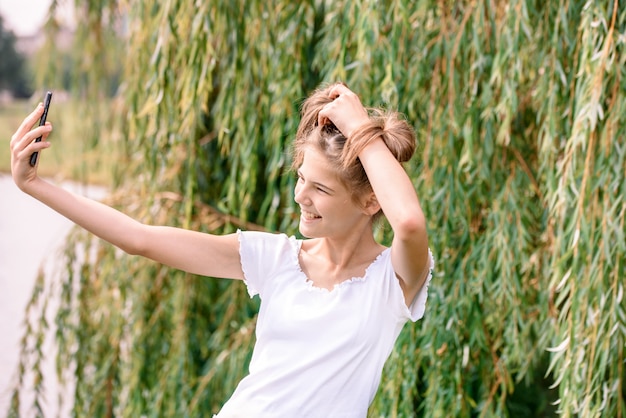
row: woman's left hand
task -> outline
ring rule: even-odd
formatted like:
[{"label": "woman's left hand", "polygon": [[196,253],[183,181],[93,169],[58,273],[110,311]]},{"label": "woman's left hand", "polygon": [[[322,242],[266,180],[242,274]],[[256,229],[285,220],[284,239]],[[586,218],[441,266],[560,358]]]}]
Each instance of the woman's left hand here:
[{"label": "woman's left hand", "polygon": [[334,100],[323,107],[318,116],[318,124],[321,126],[330,121],[342,132],[345,137],[349,137],[354,130],[363,124],[369,121],[369,117],[367,111],[363,106],[358,96],[343,84],[337,84],[329,91],[329,97]]},{"label": "woman's left hand", "polygon": [[[48,122],[43,126],[38,126],[33,130],[44,111],[43,103],[39,103],[32,113],[26,117],[20,126],[13,135],[10,142],[11,156],[11,170],[14,181],[21,190],[28,193],[28,186],[37,180],[37,169],[38,161],[34,168],[30,164],[31,155],[35,152],[40,152],[51,145],[47,140],[53,126]],[[41,142],[34,142],[37,137],[42,137]]]}]

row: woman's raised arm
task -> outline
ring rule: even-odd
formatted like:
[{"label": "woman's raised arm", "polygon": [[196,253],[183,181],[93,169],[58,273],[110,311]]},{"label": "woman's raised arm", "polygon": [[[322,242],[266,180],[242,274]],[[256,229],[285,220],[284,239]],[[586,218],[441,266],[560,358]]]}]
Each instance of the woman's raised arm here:
[{"label": "woman's raised arm", "polygon": [[[424,284],[429,271],[430,261],[426,220],[413,185],[405,170],[386,145],[381,136],[365,145],[357,155],[363,166],[378,202],[394,233],[392,245],[392,263],[404,292],[407,303],[411,302]],[[319,115],[319,123],[323,124],[327,120],[332,121],[348,140],[346,146],[354,145],[358,138],[351,138],[352,134],[370,122],[369,116],[357,95],[342,84],[337,84],[329,91],[333,102],[326,105]]]},{"label": "woman's raised arm", "polygon": [[[52,129],[51,123],[32,129],[43,112],[41,103],[23,122],[11,139],[11,168],[14,181],[20,189],[95,235],[131,254],[144,256],[161,263],[195,274],[222,278],[243,279],[243,274],[240,263],[238,237],[234,234],[219,236],[170,227],[145,225],[114,209],[101,203],[75,194],[47,182],[37,176],[37,165],[31,168],[29,161],[33,152],[43,150],[49,147],[48,137]],[[42,142],[33,142],[38,136],[42,136]]]}]

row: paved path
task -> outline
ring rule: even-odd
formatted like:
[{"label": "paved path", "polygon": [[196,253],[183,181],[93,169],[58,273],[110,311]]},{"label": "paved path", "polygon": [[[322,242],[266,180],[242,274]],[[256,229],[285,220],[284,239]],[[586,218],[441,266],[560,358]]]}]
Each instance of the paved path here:
[{"label": "paved path", "polygon": [[[37,274],[41,265],[48,271],[53,268],[61,246],[72,225],[69,221],[29,196],[22,193],[7,174],[0,174],[0,417],[5,417],[10,400],[11,390],[15,378],[19,352],[19,341],[25,331],[22,325],[26,305],[30,297]],[[99,200],[105,196],[105,189],[98,187],[86,187],[70,183],[63,183],[62,187]],[[56,400],[56,386],[54,382],[54,359],[50,359],[44,370],[51,376],[46,387],[50,393],[46,398],[50,401]],[[55,416],[56,406],[52,402],[46,407],[47,416]],[[46,346],[49,353],[52,349],[50,338]]]}]

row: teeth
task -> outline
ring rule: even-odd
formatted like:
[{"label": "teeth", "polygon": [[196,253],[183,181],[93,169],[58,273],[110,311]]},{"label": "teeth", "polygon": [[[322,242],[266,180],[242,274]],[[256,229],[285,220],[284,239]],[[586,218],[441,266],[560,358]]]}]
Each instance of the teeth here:
[{"label": "teeth", "polygon": [[316,219],[321,217],[319,216],[309,212],[303,211],[302,210],[302,215],[305,219],[310,220]]}]

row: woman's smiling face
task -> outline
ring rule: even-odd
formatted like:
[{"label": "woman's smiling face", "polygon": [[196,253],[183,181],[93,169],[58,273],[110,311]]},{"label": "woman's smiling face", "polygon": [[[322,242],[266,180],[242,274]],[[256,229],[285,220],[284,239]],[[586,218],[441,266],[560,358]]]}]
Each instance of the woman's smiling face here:
[{"label": "woman's smiling face", "polygon": [[299,227],[300,233],[307,238],[333,237],[338,238],[345,236],[365,217],[370,216],[352,200],[351,193],[341,181],[324,155],[314,147],[308,146],[304,155],[302,163],[298,170],[298,179],[295,189],[295,201],[299,204],[301,211]]}]

